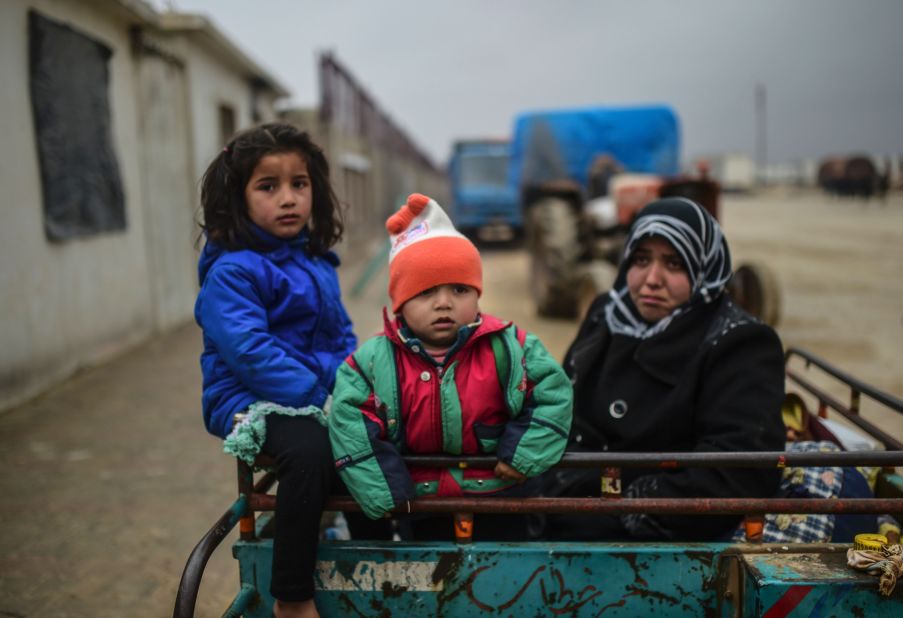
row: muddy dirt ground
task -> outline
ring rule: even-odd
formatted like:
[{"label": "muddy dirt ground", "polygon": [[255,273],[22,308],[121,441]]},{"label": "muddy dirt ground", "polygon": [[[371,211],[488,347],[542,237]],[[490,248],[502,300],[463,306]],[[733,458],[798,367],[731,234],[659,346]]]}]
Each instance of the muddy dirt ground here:
[{"label": "muddy dirt ground", "polygon": [[[235,498],[234,463],[221,453],[219,441],[204,433],[198,408],[200,334],[190,324],[141,346],[104,365],[88,369],[25,405],[0,413],[0,490],[5,498],[0,505],[0,617],[106,617],[170,615],[180,574],[191,548]],[[721,216],[737,264],[755,259],[775,270],[783,301],[783,316],[778,329],[785,344],[803,346],[897,397],[903,397],[903,373],[898,355],[903,346],[903,195],[896,194],[883,203],[830,200],[817,193],[774,190],[754,196],[725,197]],[[526,296],[527,258],[518,247],[484,247],[485,281],[484,310],[511,319],[538,334],[559,359],[576,330],[575,322],[537,319]],[[220,616],[237,589],[237,567],[229,552],[230,538],[209,563],[198,603],[198,617]],[[379,309],[386,300],[384,270],[356,297],[346,294],[347,305],[363,337],[380,327]],[[874,414],[866,401],[863,412],[893,435],[903,439],[903,417]],[[342,283],[349,292],[358,281],[366,259],[348,260]]]}]

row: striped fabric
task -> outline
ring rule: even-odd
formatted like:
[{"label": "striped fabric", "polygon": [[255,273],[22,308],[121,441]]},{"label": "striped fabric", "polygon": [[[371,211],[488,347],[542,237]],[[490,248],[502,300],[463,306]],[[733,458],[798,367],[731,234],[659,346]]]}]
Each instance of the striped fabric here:
[{"label": "striped fabric", "polygon": [[[617,277],[605,309],[606,322],[613,333],[644,339],[664,331],[676,317],[699,305],[710,303],[720,297],[732,275],[730,254],[720,226],[710,214],[692,200],[678,197],[658,200],[644,207],[631,227]],[[654,236],[661,237],[668,241],[678,253],[686,266],[691,285],[691,296],[688,302],[654,324],[649,324],[642,319],[630,299],[626,277],[633,253],[641,241]]]}]

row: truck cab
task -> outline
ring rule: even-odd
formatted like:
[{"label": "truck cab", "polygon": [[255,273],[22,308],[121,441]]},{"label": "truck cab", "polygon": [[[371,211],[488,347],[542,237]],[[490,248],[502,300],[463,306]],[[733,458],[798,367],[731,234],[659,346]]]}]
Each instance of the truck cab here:
[{"label": "truck cab", "polygon": [[454,144],[448,172],[451,190],[450,215],[456,227],[464,233],[485,240],[509,240],[520,234],[522,227],[521,211],[516,190],[509,182],[509,166],[511,154],[511,144],[504,140],[462,140]]}]

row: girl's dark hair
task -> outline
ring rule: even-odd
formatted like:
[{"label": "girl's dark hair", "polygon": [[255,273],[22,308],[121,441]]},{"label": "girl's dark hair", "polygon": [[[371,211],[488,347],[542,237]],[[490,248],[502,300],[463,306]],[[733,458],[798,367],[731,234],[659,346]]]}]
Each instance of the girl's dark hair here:
[{"label": "girl's dark hair", "polygon": [[201,186],[201,199],[204,221],[201,225],[209,240],[226,249],[233,250],[248,248],[262,249],[262,243],[252,230],[245,197],[245,189],[258,162],[267,155],[296,151],[306,162],[310,178],[313,201],[309,226],[310,236],[308,251],[314,255],[321,255],[341,239],[344,229],[341,207],[330,183],[329,166],[322,149],[313,142],[308,133],[288,124],[268,123],[239,132],[212,161],[203,175]]}]

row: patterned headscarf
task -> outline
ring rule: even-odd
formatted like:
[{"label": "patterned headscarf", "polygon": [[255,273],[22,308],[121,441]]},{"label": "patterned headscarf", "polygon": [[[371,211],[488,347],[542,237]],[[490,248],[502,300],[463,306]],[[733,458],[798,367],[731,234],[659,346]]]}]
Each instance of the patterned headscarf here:
[{"label": "patterned headscarf", "polygon": [[[677,316],[690,311],[693,307],[713,302],[721,296],[732,274],[729,250],[720,227],[713,217],[698,204],[687,198],[673,197],[654,201],[641,210],[631,227],[616,280],[609,295],[610,299],[605,308],[605,319],[612,333],[644,339],[664,331]],[[691,286],[690,299],[667,316],[652,324],[644,321],[630,298],[627,283],[627,274],[633,253],[641,241],[654,236],[661,237],[668,241],[681,258],[686,268]]]}]

